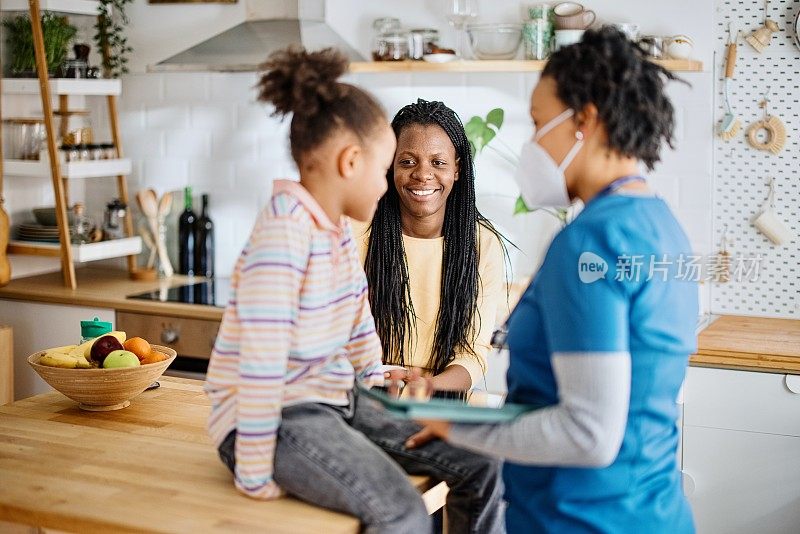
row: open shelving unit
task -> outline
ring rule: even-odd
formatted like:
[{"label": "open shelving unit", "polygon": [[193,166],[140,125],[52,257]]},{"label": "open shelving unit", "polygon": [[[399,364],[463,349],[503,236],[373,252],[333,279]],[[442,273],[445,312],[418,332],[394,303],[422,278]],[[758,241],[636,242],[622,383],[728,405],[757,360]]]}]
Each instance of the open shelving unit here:
[{"label": "open shelving unit", "polygon": [[[79,245],[71,244],[67,213],[66,180],[97,177],[116,177],[119,197],[124,204],[129,205],[126,176],[131,173],[132,163],[123,156],[117,109],[117,97],[121,92],[121,81],[116,79],[49,79],[41,20],[42,10],[74,15],[97,16],[100,3],[95,0],[0,0],[0,11],[27,11],[31,17],[37,75],[37,79],[2,78],[2,90],[4,94],[40,94],[47,138],[47,157],[36,161],[6,160],[2,162],[2,175],[25,177],[50,177],[54,188],[59,238],[58,243],[48,243],[10,240],[7,253],[55,257],[60,257],[65,286],[75,290],[77,284],[74,263],[92,261],[127,256],[128,269],[132,271],[136,266],[135,260],[142,247],[141,238],[134,235],[130,209],[124,221],[125,238]],[[116,159],[62,163],[59,158],[53,106],[52,97],[58,96],[60,113],[65,114],[69,111],[69,95],[92,96],[104,96],[107,101],[111,135],[116,151]]]},{"label": "open shelving unit", "polygon": [[[132,169],[132,163],[130,159],[122,158],[120,159],[72,162],[60,164],[62,178],[73,179],[116,176],[126,176],[130,174]],[[38,177],[47,176],[50,171],[49,159],[41,159],[37,161],[19,160],[4,160],[3,166],[5,174],[9,176],[30,177]]]},{"label": "open shelving unit", "polygon": [[[541,72],[547,61],[525,60],[457,60],[446,63],[433,63],[407,60],[403,61],[356,62],[350,63],[350,72],[354,73],[429,72],[473,73],[488,72]],[[681,60],[665,59],[667,60],[652,60],[668,70],[679,72],[702,72],[704,63],[694,60]]]},{"label": "open shelving unit", "polygon": [[[72,95],[88,96],[121,95],[121,81],[117,79],[53,79],[48,81],[51,95],[67,96]],[[2,82],[4,94],[24,94],[35,95],[40,93],[40,83],[38,79],[3,78]]]}]

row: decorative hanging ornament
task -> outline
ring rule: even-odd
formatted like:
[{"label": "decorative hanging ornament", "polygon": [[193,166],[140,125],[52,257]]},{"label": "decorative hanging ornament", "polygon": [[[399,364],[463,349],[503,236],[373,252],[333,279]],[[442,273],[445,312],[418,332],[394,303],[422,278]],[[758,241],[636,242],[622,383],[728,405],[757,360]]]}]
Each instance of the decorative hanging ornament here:
[{"label": "decorative hanging ornament", "polygon": [[782,151],[786,144],[787,136],[785,125],[778,117],[770,114],[768,105],[769,103],[768,93],[764,95],[764,99],[759,105],[764,111],[764,118],[751,124],[746,131],[746,136],[749,144],[756,149],[769,152],[776,155]]}]

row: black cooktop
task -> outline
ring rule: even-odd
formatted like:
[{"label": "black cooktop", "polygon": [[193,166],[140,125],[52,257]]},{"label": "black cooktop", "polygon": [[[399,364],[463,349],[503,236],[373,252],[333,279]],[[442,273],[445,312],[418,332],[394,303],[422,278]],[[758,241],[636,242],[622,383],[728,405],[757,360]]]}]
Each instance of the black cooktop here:
[{"label": "black cooktop", "polygon": [[214,306],[224,308],[229,301],[230,279],[226,278],[215,278],[215,279],[169,288],[162,289],[129,296],[126,298],[152,301],[169,302]]}]

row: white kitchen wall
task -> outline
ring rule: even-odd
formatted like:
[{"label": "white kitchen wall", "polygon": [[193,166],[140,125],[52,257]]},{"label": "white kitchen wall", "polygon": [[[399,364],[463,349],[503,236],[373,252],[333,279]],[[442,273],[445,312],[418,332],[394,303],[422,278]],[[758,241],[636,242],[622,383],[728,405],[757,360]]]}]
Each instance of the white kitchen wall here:
[{"label": "white kitchen wall", "polygon": [[[268,109],[254,103],[255,74],[146,74],[145,67],[244,20],[244,5],[152,5],[136,0],[130,10],[129,39],[136,50],[132,58],[132,74],[125,77],[120,107],[125,151],[135,162],[129,188],[153,187],[160,193],[192,184],[196,194],[210,192],[213,218],[217,227],[217,264],[220,275],[229,273],[260,206],[270,196],[272,179],[297,175],[287,151],[286,125],[268,117]],[[695,41],[695,57],[704,61],[706,72],[682,75],[693,87],[673,84],[670,89],[678,116],[678,146],[651,175],[653,183],[670,203],[688,231],[696,251],[703,253],[711,251],[713,85],[712,58],[713,3],[709,0],[654,3],[628,0],[620,1],[585,1],[603,20],[638,22],[645,33],[691,35]],[[526,102],[538,76],[518,73],[466,74],[358,74],[348,78],[376,94],[391,114],[418,97],[445,101],[465,120],[499,106],[507,111],[501,138],[516,150],[530,133]],[[507,164],[487,151],[478,158],[479,207],[523,250],[513,258],[516,278],[531,275],[556,226],[547,215],[510,216],[516,191]],[[368,56],[371,20],[380,16],[398,16],[409,26],[441,27],[445,44],[454,44],[441,8],[444,3],[419,0],[361,2],[354,0],[327,0],[328,22],[355,47]],[[480,3],[481,20],[518,20],[522,3],[509,0],[485,0]],[[112,182],[91,179],[86,186],[87,201],[97,214],[115,191]],[[106,122],[99,112],[96,125]],[[177,217],[179,198],[172,219]]]}]

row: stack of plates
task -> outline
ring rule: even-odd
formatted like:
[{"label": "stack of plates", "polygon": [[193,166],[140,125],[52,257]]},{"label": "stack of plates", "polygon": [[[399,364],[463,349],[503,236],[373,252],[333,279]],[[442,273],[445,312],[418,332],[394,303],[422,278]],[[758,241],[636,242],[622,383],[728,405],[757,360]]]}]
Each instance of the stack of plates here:
[{"label": "stack of plates", "polygon": [[59,243],[59,231],[57,226],[46,226],[38,224],[26,223],[24,224],[20,224],[18,228],[18,235],[19,239],[27,241],[46,242]]}]

